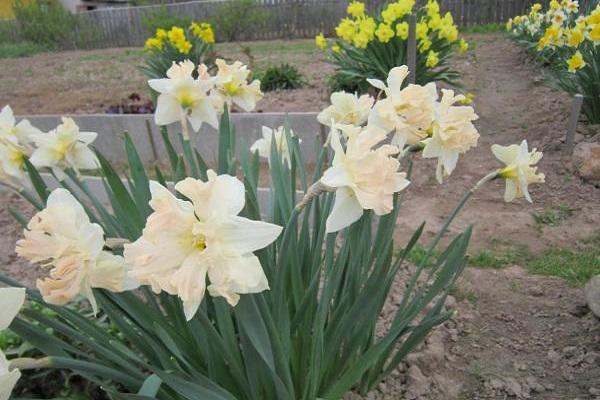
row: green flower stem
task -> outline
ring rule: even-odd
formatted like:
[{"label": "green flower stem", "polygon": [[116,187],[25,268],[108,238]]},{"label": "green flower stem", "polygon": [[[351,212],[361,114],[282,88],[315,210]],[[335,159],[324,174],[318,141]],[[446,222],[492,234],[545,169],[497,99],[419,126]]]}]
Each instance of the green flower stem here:
[{"label": "green flower stem", "polygon": [[422,263],[425,264],[432,253],[432,251],[438,244],[442,237],[446,232],[448,228],[453,220],[458,214],[462,209],[468,200],[474,193],[476,191],[486,183],[498,177],[500,170],[495,170],[485,176],[476,183],[470,190],[465,193],[458,204],[446,220],[443,226],[434,239],[429,248],[429,250]]},{"label": "green flower stem", "polygon": [[416,153],[420,152],[424,149],[425,145],[422,141],[418,143],[413,145],[410,145],[406,147],[399,153],[398,160],[402,160],[403,159],[408,155],[412,153]]}]

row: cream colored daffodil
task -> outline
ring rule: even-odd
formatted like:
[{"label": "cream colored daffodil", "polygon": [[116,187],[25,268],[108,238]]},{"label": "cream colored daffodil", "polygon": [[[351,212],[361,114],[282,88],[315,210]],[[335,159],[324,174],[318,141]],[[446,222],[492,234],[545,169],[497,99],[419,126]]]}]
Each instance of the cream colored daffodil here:
[{"label": "cream colored daffodil", "polygon": [[50,168],[60,177],[64,176],[63,169],[72,169],[76,171],[85,170],[97,169],[99,164],[97,158],[92,150],[88,146],[97,138],[97,133],[93,132],[80,132],[79,128],[71,118],[62,118],[62,124],[58,125],[57,128],[47,133],[34,134],[30,135],[30,139],[34,143],[36,147],[31,156],[30,160],[33,165],[37,167],[46,167]]},{"label": "cream colored daffodil", "polygon": [[52,267],[47,278],[37,280],[37,286],[46,302],[52,304],[63,305],[81,295],[87,298],[96,312],[98,308],[91,288],[101,288],[114,292],[119,292],[135,288],[137,283],[128,278],[126,266],[122,257],[103,250],[104,244],[104,233],[101,226],[90,221],[82,206],[67,190],[60,188],[53,191],[48,198],[46,208],[39,212],[32,218],[24,232],[24,239],[17,241],[16,253],[34,263],[43,262],[43,266]]},{"label": "cream colored daffodil", "polygon": [[436,104],[434,121],[432,127],[432,136],[424,140],[425,146],[423,153],[423,158],[437,158],[438,162],[436,171],[436,175],[438,182],[442,183],[444,176],[450,175],[455,168],[460,154],[466,153],[469,149],[476,146],[479,134],[472,122],[478,118],[471,106],[454,106],[454,104],[459,103],[465,100],[464,95],[459,95],[455,96],[453,91],[443,89],[441,101]]},{"label": "cream colored daffodil", "polygon": [[544,174],[538,173],[536,165],[542,157],[542,153],[534,149],[529,153],[527,141],[523,140],[520,145],[512,144],[514,145],[504,146],[494,144],[491,149],[495,157],[507,165],[497,175],[506,181],[506,188],[504,198],[505,202],[510,202],[519,197],[525,197],[527,201],[532,202],[531,196],[528,191],[528,185],[532,183],[542,183],[546,180]]},{"label": "cream colored daffodil", "polygon": [[[155,182],[150,183],[152,198],[150,202],[153,213],[149,216],[141,237],[132,244],[126,244],[124,252],[127,262],[132,265],[131,275],[142,284],[149,285],[156,294],[162,291],[178,296],[183,302],[185,315],[188,321],[195,315],[207,289],[211,296],[223,296],[232,307],[237,304],[240,294],[261,292],[270,288],[259,260],[252,252],[270,245],[279,235],[282,228],[272,224],[251,220],[238,216],[245,204],[245,187],[237,178],[227,175],[218,175],[209,169],[207,182],[189,178],[177,183],[174,188],[189,200],[180,200],[166,188]],[[211,284],[206,288],[207,276]]]},{"label": "cream colored daffodil", "polygon": [[0,182],[5,182],[14,185],[19,185],[25,181],[26,175],[24,168],[24,163],[28,150],[19,143],[16,137],[12,136],[7,136],[0,143]]},{"label": "cream colored daffodil", "polygon": [[424,86],[411,84],[402,90],[402,85],[409,72],[406,66],[394,67],[389,73],[386,86],[382,81],[374,79],[367,79],[373,86],[385,92],[386,98],[377,102],[371,111],[368,120],[369,125],[374,125],[383,129],[387,132],[395,132],[391,143],[402,149],[406,144],[414,144],[427,137],[427,133],[430,129],[434,118],[434,105],[437,98],[437,90],[434,82]]},{"label": "cream colored daffodil", "polygon": [[[260,157],[266,158],[270,161],[271,149],[274,139],[277,151],[280,156],[282,161],[287,164],[288,167],[291,167],[291,156],[283,125],[274,130],[264,126],[262,128],[262,138],[259,139],[249,148],[252,153],[258,152]],[[294,136],[293,131],[290,131],[290,135]]]},{"label": "cream colored daffodil", "polygon": [[332,123],[339,124],[349,124],[359,126],[366,122],[374,100],[371,96],[365,94],[359,97],[358,95],[344,92],[335,92],[330,96],[331,105],[318,114],[317,119],[321,124],[331,127]]},{"label": "cream colored daffodil", "polygon": [[214,79],[209,77],[202,79],[194,79],[193,74],[195,67],[191,61],[187,60],[179,63],[174,62],[167,72],[167,78],[149,80],[148,85],[159,94],[154,117],[157,125],[168,125],[175,122],[181,122],[184,139],[190,139],[187,130],[187,120],[191,125],[195,133],[199,131],[203,123],[207,123],[214,128],[218,128],[218,104],[217,99],[209,94],[214,85]]},{"label": "cream colored daffodil", "polygon": [[[26,292],[24,288],[0,288],[0,331],[7,329],[14,319],[23,305],[25,300]],[[0,400],[8,400],[13,389],[21,375],[19,369],[9,369],[9,364],[3,352],[0,349]]]},{"label": "cream colored daffodil", "polygon": [[328,187],[335,190],[335,200],[333,209],[326,222],[326,232],[336,232],[352,224],[362,216],[364,210],[372,210],[378,215],[385,215],[393,210],[393,193],[403,190],[409,183],[404,172],[398,172],[401,163],[393,156],[400,150],[395,146],[385,144],[373,149],[387,138],[387,134],[383,129],[373,126],[369,126],[357,134],[349,135],[344,149],[340,137],[340,132],[334,127],[331,133],[331,144],[335,154],[331,167],[325,171],[320,181]]},{"label": "cream colored daffodil", "polygon": [[24,119],[17,123],[10,105],[6,105],[0,112],[0,141],[1,141],[8,137],[13,137],[17,139],[18,143],[22,146],[27,146],[29,142],[29,137],[32,135],[41,134],[42,132],[38,129],[32,126],[30,122],[26,119]]},{"label": "cream colored daffodil", "polygon": [[256,103],[264,96],[260,89],[260,81],[255,80],[248,84],[249,69],[238,60],[232,64],[227,64],[223,59],[217,59],[216,62],[218,69],[215,82],[216,90],[226,104],[230,107],[234,104],[241,108],[244,111],[248,112],[253,111],[256,107]]}]

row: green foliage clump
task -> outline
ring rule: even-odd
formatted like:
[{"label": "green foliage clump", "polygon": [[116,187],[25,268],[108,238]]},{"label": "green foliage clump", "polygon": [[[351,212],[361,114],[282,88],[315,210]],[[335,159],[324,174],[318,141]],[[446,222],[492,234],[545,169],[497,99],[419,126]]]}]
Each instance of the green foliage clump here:
[{"label": "green foliage clump", "polygon": [[89,42],[96,34],[93,28],[88,24],[84,24],[79,22],[77,17],[62,7],[59,2],[43,2],[38,0],[29,2],[24,2],[21,0],[15,0],[13,8],[19,31],[24,40],[51,50],[72,49],[80,47],[80,44]]},{"label": "green foliage clump", "polygon": [[246,38],[247,35],[250,30],[257,30],[257,27],[265,24],[269,17],[269,11],[255,0],[230,0],[224,2],[216,8],[211,20],[212,25],[217,27],[217,39],[224,41],[234,41]]},{"label": "green foliage clump", "polygon": [[281,63],[283,64],[270,66],[261,77],[261,90],[266,92],[276,90],[286,90],[301,88],[305,82],[303,77],[296,67],[287,63]]},{"label": "green foliage clump", "polygon": [[142,17],[142,24],[149,35],[154,35],[157,29],[169,30],[172,26],[179,26],[186,27],[190,25],[192,19],[188,16],[175,14],[170,13],[168,9],[164,4],[162,6]]}]

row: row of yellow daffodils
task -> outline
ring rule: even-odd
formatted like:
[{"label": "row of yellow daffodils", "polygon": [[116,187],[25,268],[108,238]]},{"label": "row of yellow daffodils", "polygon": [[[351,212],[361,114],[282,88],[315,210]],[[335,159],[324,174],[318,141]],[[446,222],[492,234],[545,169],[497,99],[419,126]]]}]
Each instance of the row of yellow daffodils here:
[{"label": "row of yellow daffodils", "polygon": [[144,48],[148,51],[159,51],[169,46],[174,48],[180,53],[185,55],[189,54],[193,47],[193,42],[197,39],[206,44],[213,44],[215,41],[215,36],[210,24],[205,22],[200,23],[192,22],[190,26],[186,29],[178,26],[174,26],[167,30],[160,28],[156,30],[155,36],[147,39]]},{"label": "row of yellow daffodils", "polygon": [[600,4],[588,15],[579,15],[579,2],[571,0],[564,0],[560,2],[552,0],[547,10],[543,11],[541,4],[537,3],[532,6],[529,13],[509,20],[506,26],[507,31],[519,39],[535,43],[539,52],[551,52],[566,59],[565,64],[569,71],[573,73],[587,65],[581,50],[586,46],[598,46],[600,42]]}]

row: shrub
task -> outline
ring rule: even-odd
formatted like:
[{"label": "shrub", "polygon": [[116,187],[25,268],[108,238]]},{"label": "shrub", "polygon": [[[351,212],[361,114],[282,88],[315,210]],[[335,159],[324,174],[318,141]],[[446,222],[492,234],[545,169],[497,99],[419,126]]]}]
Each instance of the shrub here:
[{"label": "shrub", "polygon": [[142,19],[142,24],[149,35],[154,35],[158,29],[168,30],[174,26],[189,26],[191,22],[191,18],[189,16],[174,14],[170,13],[168,9],[165,5],[162,5],[146,15]]},{"label": "shrub", "polygon": [[[388,71],[393,67],[407,63],[407,52],[409,28],[408,20],[415,4],[415,0],[401,0],[389,4],[372,16],[368,14],[363,3],[356,1],[350,3],[347,10],[348,16],[341,20],[336,29],[337,38],[331,43],[321,35],[316,36],[316,45],[323,49],[328,49],[332,63],[336,65],[334,87],[358,87],[360,92],[365,92],[368,87],[366,78],[385,79]],[[442,17],[439,13],[439,5],[436,0],[429,0],[425,6],[417,10],[417,41],[418,51],[416,71],[416,83],[423,84],[433,81],[444,81],[454,85],[459,77],[458,73],[448,67],[448,61],[454,52],[467,50],[468,44],[459,37],[458,29],[453,20],[452,16],[449,12]]]},{"label": "shrub", "polygon": [[270,66],[261,77],[261,89],[266,92],[276,90],[283,90],[296,89],[301,87],[305,84],[304,79],[296,67],[287,63],[284,63],[277,66]]},{"label": "shrub", "polygon": [[211,19],[212,24],[218,28],[218,39],[225,41],[234,41],[248,38],[249,32],[259,29],[269,18],[269,11],[256,0],[230,0],[223,2],[217,6]]},{"label": "shrub", "polygon": [[590,2],[588,15],[578,13],[578,2],[567,2],[559,3],[555,0],[550,2],[548,10],[544,11],[541,4],[534,4],[529,13],[509,20],[506,27],[512,37],[520,44],[530,51],[539,62],[548,67],[547,74],[548,83],[567,92],[572,95],[581,94],[585,97],[582,110],[590,124],[600,124],[600,5],[591,6],[595,2]]},{"label": "shrub", "polygon": [[37,45],[50,49],[66,49],[77,48],[84,38],[88,39],[95,34],[93,28],[87,24],[79,24],[76,16],[64,9],[59,2],[54,1],[50,2],[43,2],[36,0],[25,2],[21,0],[16,0],[13,6],[15,15],[21,35],[26,40]]}]

